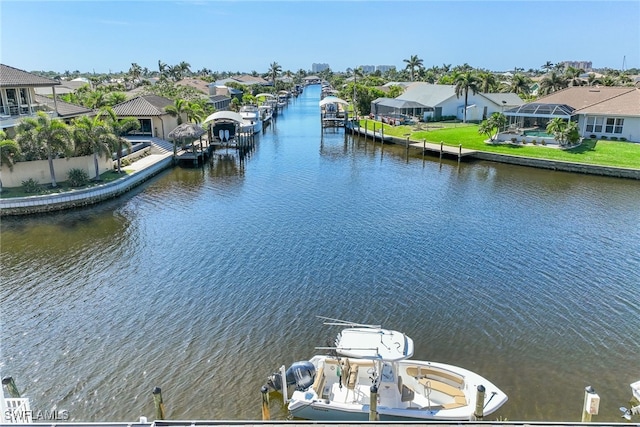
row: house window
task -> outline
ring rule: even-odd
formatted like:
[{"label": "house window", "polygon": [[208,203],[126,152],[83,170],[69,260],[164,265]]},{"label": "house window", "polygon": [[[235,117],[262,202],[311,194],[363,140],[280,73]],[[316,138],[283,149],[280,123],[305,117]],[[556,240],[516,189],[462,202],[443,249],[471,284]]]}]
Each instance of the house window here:
[{"label": "house window", "polygon": [[140,128],[138,132],[136,133],[148,135],[152,135],[152,124],[150,119],[139,119],[140,124]]},{"label": "house window", "polygon": [[588,117],[587,119],[586,132],[601,133],[602,131],[604,122],[604,118],[602,117]]},{"label": "house window", "polygon": [[12,88],[8,89],[6,89],[7,100],[9,108],[9,114],[13,116],[15,116],[19,114],[19,107],[18,105],[16,89]]},{"label": "house window", "polygon": [[622,130],[624,119],[620,118],[607,118],[605,130],[605,133],[618,133],[618,134],[622,133]]}]

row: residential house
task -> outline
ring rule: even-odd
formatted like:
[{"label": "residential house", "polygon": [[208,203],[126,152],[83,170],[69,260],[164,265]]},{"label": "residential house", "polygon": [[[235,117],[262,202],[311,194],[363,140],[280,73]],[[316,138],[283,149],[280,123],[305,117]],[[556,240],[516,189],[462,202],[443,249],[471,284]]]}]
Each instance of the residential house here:
[{"label": "residential house", "polygon": [[522,133],[526,131],[536,129],[545,130],[548,122],[556,117],[577,122],[580,135],[586,138],[614,138],[636,142],[640,142],[640,88],[634,87],[582,86],[573,86],[540,98],[534,102],[506,110],[505,115],[509,120],[511,130]]},{"label": "residential house", "polygon": [[[178,126],[178,118],[170,115],[166,112],[165,108],[170,105],[174,105],[174,101],[157,95],[142,95],[113,106],[114,111],[118,117],[134,117],[138,119],[141,125],[140,130],[136,132],[136,135],[142,135],[150,137],[155,137],[163,139],[167,139],[168,135],[174,128]],[[182,113],[182,123],[187,121],[186,114]]]},{"label": "residential house", "polygon": [[53,94],[56,87],[60,85],[58,81],[36,75],[4,64],[0,64],[0,129],[4,130],[10,137],[15,136],[14,128],[22,118],[35,116],[38,111],[45,111],[53,117],[58,117],[56,102],[55,100],[52,109],[37,102],[35,89],[44,87],[51,88]]},{"label": "residential house", "polygon": [[[394,99],[386,98],[380,98],[372,102],[372,108],[371,113],[375,115],[384,114],[391,111],[395,113],[412,115],[415,110],[422,120],[439,120],[449,117],[462,120],[464,116],[465,105],[464,95],[456,96],[454,85],[441,85],[422,82],[415,82],[407,85],[403,94]],[[515,93],[474,93],[470,91],[468,95],[466,121],[480,121],[485,119],[495,112],[502,112],[512,107],[521,105],[525,102]],[[398,110],[398,101],[403,101],[407,108],[406,112]],[[403,85],[398,82],[394,85]]]}]

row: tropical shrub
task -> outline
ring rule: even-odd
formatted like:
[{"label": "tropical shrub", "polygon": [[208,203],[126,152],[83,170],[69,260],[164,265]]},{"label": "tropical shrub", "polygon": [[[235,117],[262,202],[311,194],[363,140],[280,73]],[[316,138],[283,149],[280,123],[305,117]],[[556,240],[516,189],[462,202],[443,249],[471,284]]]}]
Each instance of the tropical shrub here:
[{"label": "tropical shrub", "polygon": [[42,188],[40,184],[34,179],[30,178],[22,182],[22,186],[24,190],[25,193],[29,193],[36,194],[42,192]]},{"label": "tropical shrub", "polygon": [[89,183],[90,179],[87,172],[82,169],[75,168],[68,171],[68,182],[69,186],[74,187],[81,187],[86,185]]}]

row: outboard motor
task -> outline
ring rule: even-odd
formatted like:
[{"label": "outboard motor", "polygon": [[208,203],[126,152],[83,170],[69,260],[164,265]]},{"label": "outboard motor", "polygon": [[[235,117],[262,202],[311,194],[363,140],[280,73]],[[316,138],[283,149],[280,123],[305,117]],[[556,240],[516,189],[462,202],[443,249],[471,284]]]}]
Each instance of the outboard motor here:
[{"label": "outboard motor", "polygon": [[[310,361],[300,361],[298,362],[294,362],[286,371],[286,377],[287,387],[294,386],[296,390],[303,391],[309,388],[315,380],[316,372],[315,366]],[[273,389],[277,391],[282,391],[282,376],[278,373],[274,373],[269,378],[267,384]]]}]

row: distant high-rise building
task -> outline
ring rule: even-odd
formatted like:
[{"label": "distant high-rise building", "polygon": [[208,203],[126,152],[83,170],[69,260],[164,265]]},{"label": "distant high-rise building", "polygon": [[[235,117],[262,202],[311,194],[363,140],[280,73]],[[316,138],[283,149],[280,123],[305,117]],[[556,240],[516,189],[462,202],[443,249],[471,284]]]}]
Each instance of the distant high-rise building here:
[{"label": "distant high-rise building", "polygon": [[391,65],[379,65],[376,67],[376,71],[381,71],[379,72],[384,73],[391,70],[396,68],[395,66]]},{"label": "distant high-rise building", "polygon": [[315,73],[323,71],[329,69],[329,64],[325,63],[313,63],[312,66],[312,72]]},{"label": "distant high-rise building", "polygon": [[563,61],[562,63],[565,68],[569,67],[569,66],[586,71],[591,71],[592,69],[592,62],[590,61]]},{"label": "distant high-rise building", "polygon": [[363,65],[359,66],[365,74],[370,74],[374,72],[375,70],[375,66],[371,65]]}]

